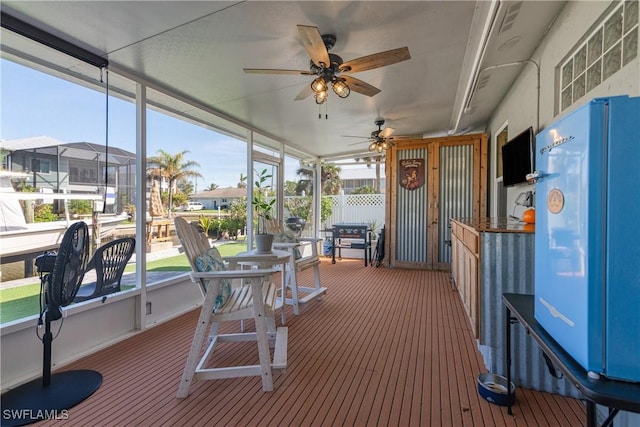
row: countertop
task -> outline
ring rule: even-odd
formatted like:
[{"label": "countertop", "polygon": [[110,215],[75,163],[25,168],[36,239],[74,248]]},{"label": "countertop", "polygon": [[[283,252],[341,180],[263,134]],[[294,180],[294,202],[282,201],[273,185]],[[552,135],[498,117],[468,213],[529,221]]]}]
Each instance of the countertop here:
[{"label": "countertop", "polygon": [[459,224],[478,232],[491,232],[500,233],[504,232],[513,233],[535,233],[535,224],[527,224],[518,220],[505,217],[500,217],[490,218],[486,217],[484,218],[452,218],[451,221],[455,221]]}]

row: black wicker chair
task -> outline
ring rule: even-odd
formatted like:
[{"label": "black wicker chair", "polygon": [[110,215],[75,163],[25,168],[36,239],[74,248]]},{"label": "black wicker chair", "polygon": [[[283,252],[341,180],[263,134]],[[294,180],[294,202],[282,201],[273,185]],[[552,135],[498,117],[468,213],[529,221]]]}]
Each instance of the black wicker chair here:
[{"label": "black wicker chair", "polygon": [[79,289],[73,302],[79,302],[99,297],[120,291],[120,282],[127,263],[132,256],[135,250],[135,239],[131,237],[127,237],[114,240],[98,248],[87,266],[87,272],[94,268],[96,272],[96,281],[84,284]]}]

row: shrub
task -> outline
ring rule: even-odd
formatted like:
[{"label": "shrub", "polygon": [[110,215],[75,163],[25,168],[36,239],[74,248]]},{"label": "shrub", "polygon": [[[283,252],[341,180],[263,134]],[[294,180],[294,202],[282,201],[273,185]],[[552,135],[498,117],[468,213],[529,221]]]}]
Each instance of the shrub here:
[{"label": "shrub", "polygon": [[48,204],[37,204],[34,208],[34,222],[47,222],[54,221],[58,219],[57,215],[53,213],[53,209],[52,205]]},{"label": "shrub", "polygon": [[229,215],[227,219],[228,222],[226,226],[231,238],[236,237],[237,230],[240,230],[243,235],[246,229],[247,221],[246,209],[247,207],[247,200],[246,196],[241,198],[232,200],[229,207],[228,211]]},{"label": "shrub", "polygon": [[240,219],[233,218],[229,218],[228,221],[229,223],[228,228],[231,238],[235,238],[237,235],[237,231],[243,232],[247,222]]},{"label": "shrub", "polygon": [[[285,206],[291,217],[299,217],[308,222],[311,218],[312,206],[312,196],[307,196],[305,197],[299,197],[287,199],[285,201]],[[321,221],[325,221],[332,213],[332,202],[330,198],[326,197],[321,197]]]},{"label": "shrub", "polygon": [[91,214],[93,210],[91,202],[86,200],[70,200],[68,203],[68,210],[70,214],[78,215],[87,214]]},{"label": "shrub", "polygon": [[181,206],[185,205],[189,200],[187,194],[181,192],[177,192],[173,194],[173,203],[174,209],[176,209]]},{"label": "shrub", "polygon": [[357,188],[352,191],[351,194],[375,194],[377,193],[373,186],[363,186],[358,188]]},{"label": "shrub", "polygon": [[333,204],[331,199],[327,197],[322,197],[321,200],[321,221],[324,222],[332,213]]},{"label": "shrub", "polygon": [[308,221],[310,216],[312,199],[309,195],[305,197],[298,197],[286,199],[284,204],[291,217],[298,217]]}]

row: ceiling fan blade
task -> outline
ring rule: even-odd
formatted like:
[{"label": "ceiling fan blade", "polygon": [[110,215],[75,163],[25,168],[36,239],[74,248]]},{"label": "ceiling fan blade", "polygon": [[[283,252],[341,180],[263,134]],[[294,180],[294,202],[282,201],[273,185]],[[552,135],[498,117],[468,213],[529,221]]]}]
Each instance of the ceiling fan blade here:
[{"label": "ceiling fan blade", "polygon": [[406,60],[411,58],[409,51],[407,47],[395,49],[366,56],[345,62],[340,67],[340,72],[352,72],[350,73],[365,71],[389,65]]},{"label": "ceiling fan blade", "polygon": [[317,27],[313,26],[298,25],[298,30],[304,46],[311,59],[316,65],[320,65],[321,62],[326,66],[330,66],[330,61],[328,52],[321,35]]},{"label": "ceiling fan blade", "polygon": [[343,75],[339,78],[343,79],[350,89],[351,90],[364,95],[372,97],[380,92],[381,90],[363,81],[353,77],[347,75]]},{"label": "ceiling fan blade", "polygon": [[383,138],[387,138],[391,136],[395,130],[396,129],[389,127],[387,127],[381,131],[378,135],[379,137]]},{"label": "ceiling fan blade", "polygon": [[360,145],[358,144],[370,143],[371,141],[372,140],[368,140],[366,141],[362,141],[349,144],[347,144],[347,146]]},{"label": "ceiling fan blade", "polygon": [[296,101],[305,99],[310,96],[313,92],[310,86],[311,85],[306,84],[300,92],[295,99]]},{"label": "ceiling fan blade", "polygon": [[363,136],[345,135],[339,135],[342,137],[353,138],[370,139],[372,138],[369,136]]},{"label": "ceiling fan blade", "polygon": [[395,140],[393,141],[402,140],[419,140],[423,139],[423,135],[419,134],[414,134],[416,135],[402,135],[392,136],[388,139],[391,140]]},{"label": "ceiling fan blade", "polygon": [[309,75],[313,74],[310,71],[300,70],[273,69],[261,69],[247,68],[243,68],[245,73],[262,74],[283,74],[292,75],[290,74],[299,75]]}]

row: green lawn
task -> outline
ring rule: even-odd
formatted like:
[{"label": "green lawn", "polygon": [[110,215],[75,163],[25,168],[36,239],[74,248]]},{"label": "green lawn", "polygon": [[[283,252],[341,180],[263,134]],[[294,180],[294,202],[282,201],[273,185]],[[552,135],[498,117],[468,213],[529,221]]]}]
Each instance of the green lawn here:
[{"label": "green lawn", "polygon": [[0,290],[0,323],[4,323],[13,320],[39,313],[39,303],[40,283],[33,284]]},{"label": "green lawn", "polygon": [[[7,289],[0,289],[0,324],[35,314],[39,313],[39,301],[40,283],[31,284]],[[147,271],[189,271],[190,269],[186,256],[183,254],[154,261],[147,263]],[[232,256],[247,249],[244,242],[239,242],[217,246],[222,256]],[[127,265],[125,272],[131,272],[135,271],[135,264]]]},{"label": "green lawn", "polygon": [[[147,271],[186,271],[191,270],[187,259],[184,254],[178,255],[161,259],[147,263]],[[129,264],[125,269],[125,273],[128,272],[135,272],[136,264]]]}]

